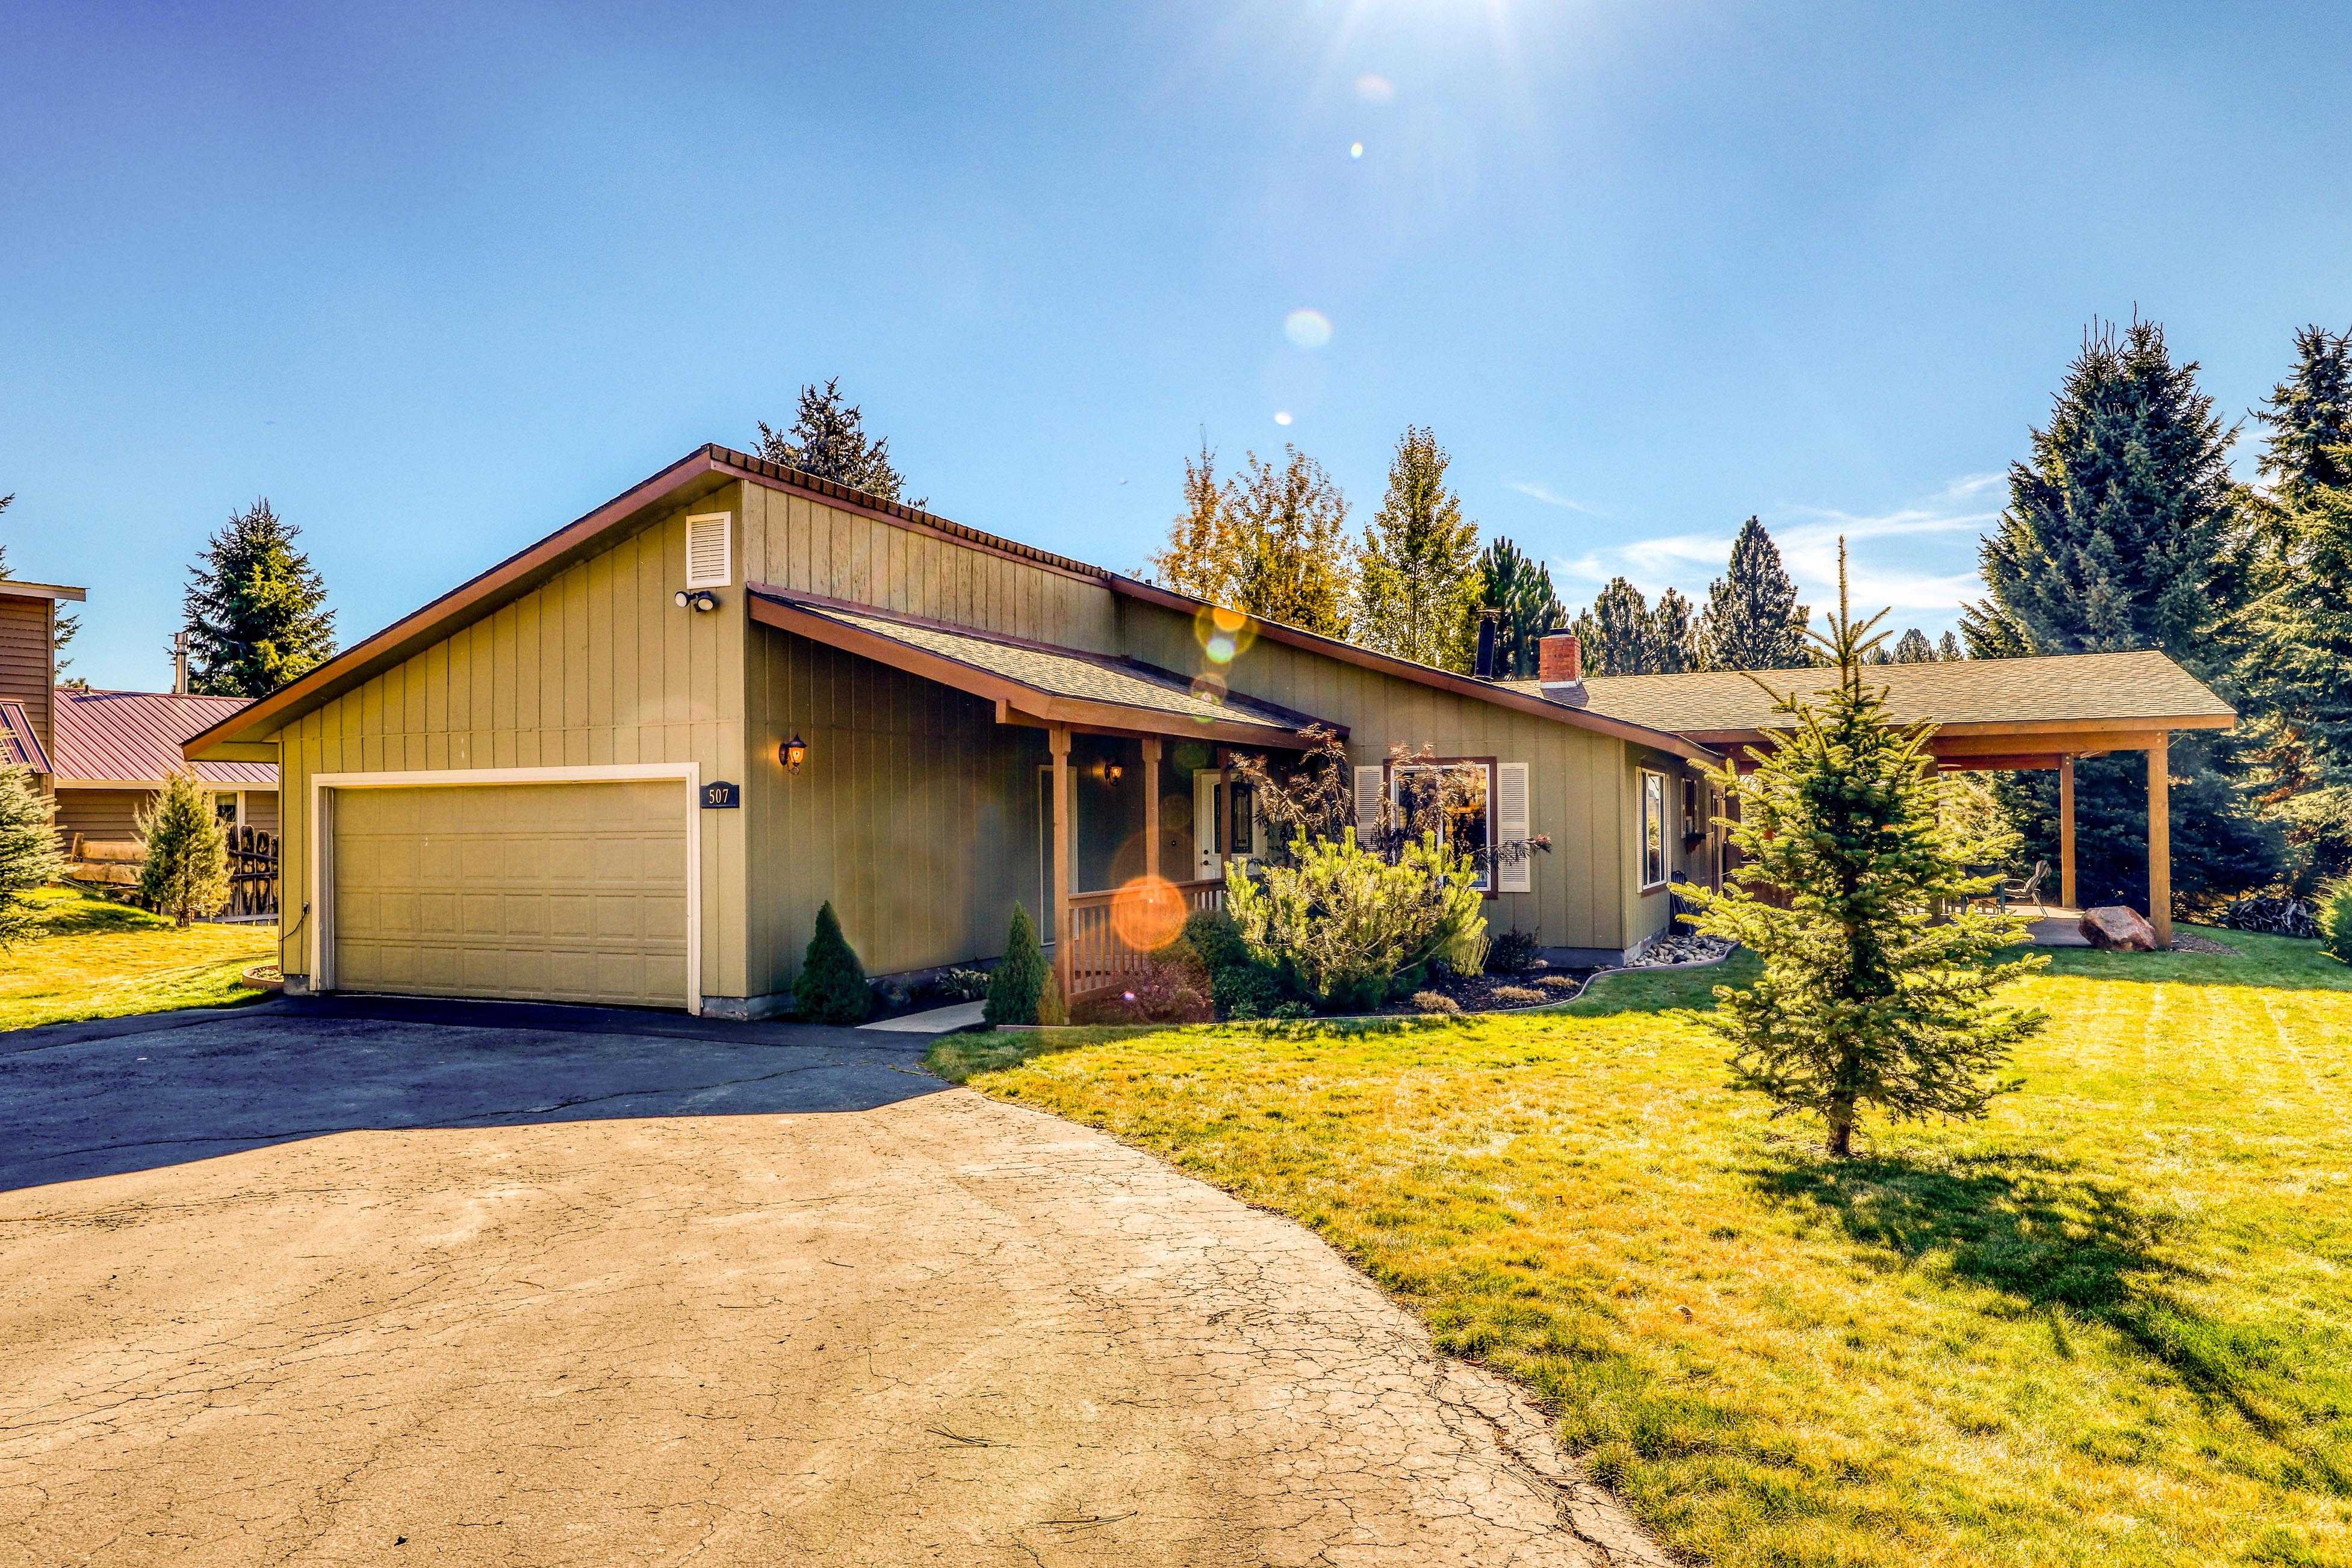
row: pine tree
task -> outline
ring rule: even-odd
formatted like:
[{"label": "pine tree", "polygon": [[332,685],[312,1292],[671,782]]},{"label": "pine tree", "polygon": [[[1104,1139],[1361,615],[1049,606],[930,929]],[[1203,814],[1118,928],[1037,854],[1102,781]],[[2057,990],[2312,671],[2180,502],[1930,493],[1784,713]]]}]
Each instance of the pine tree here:
[{"label": "pine tree", "polygon": [[1496,651],[1496,674],[1500,678],[1532,679],[1538,675],[1540,638],[1565,626],[1568,619],[1552,584],[1548,567],[1529,561],[1508,538],[1497,538],[1488,545],[1479,559],[1480,591],[1478,603],[1500,610]]},{"label": "pine tree", "polygon": [[29,896],[37,889],[62,875],[66,866],[53,823],[54,800],[40,794],[28,769],[19,765],[0,768],[0,947],[5,947],[29,935],[39,921]]},{"label": "pine tree", "polygon": [[[2032,458],[2011,465],[2010,505],[1979,554],[1990,600],[1963,612],[1972,653],[1980,657],[2159,649],[2231,698],[2233,653],[2223,633],[2248,591],[2242,498],[2227,470],[2228,433],[2195,382],[2196,364],[2174,364],[2158,324],[2136,319],[2124,329],[2095,321],[2067,371],[2047,427],[2032,433]],[[2274,880],[2283,861],[2277,832],[2257,818],[2245,786],[2247,741],[2195,730],[2173,736],[2170,750],[2174,896],[2192,907]],[[2146,789],[2143,759],[2135,753],[2084,759],[2076,778],[2078,881],[2088,895],[2146,906]],[[2004,776],[1995,789],[2031,855],[2056,862],[2056,777],[2046,772]]]},{"label": "pine tree", "polygon": [[2258,470],[2282,501],[2292,502],[2316,489],[2352,486],[2352,332],[2336,334],[2311,324],[2295,332],[2296,361],[2287,378],[2277,383],[2254,417],[2269,429],[2266,445],[2258,461]]},{"label": "pine tree", "polygon": [[1449,456],[1427,427],[1408,427],[1397,441],[1381,507],[1365,528],[1358,555],[1358,579],[1354,621],[1357,641],[1366,647],[1439,668],[1467,671],[1475,645],[1465,639],[1465,625],[1473,625],[1479,588],[1477,526],[1463,517],[1458,496],[1444,483]]},{"label": "pine tree", "polygon": [[1237,555],[1228,487],[1216,478],[1214,451],[1207,445],[1204,432],[1199,459],[1186,458],[1183,491],[1186,509],[1172,522],[1167,548],[1150,558],[1148,570],[1152,580],[1166,589],[1220,605],[1233,606],[1237,597],[1238,575],[1235,569]]},{"label": "pine tree", "polygon": [[1654,634],[1652,639],[1656,673],[1679,674],[1706,668],[1690,601],[1671,586],[1662,591],[1653,612]]},{"label": "pine tree", "polygon": [[[2245,664],[2245,680],[2271,738],[2263,756],[2269,814],[2279,823],[2297,856],[2296,883],[2305,893],[2352,872],[2352,598],[2344,590],[2352,580],[2352,486],[2314,486],[2305,488],[2281,512],[2290,570],[2248,613],[2256,639]],[[2336,449],[2339,459],[2352,462],[2352,445]]]},{"label": "pine tree", "polygon": [[140,873],[139,894],[154,910],[184,927],[192,919],[215,914],[226,904],[229,894],[226,838],[215,810],[213,793],[187,768],[168,775],[164,788],[136,816],[136,830],[146,855]]},{"label": "pine tree", "polygon": [[1780,552],[1757,517],[1751,516],[1742,526],[1734,541],[1726,576],[1710,584],[1708,604],[1699,618],[1699,645],[1707,669],[1752,671],[1801,667],[1810,663],[1805,632],[1810,609],[1797,602],[1797,587],[1783,567]]},{"label": "pine tree", "polygon": [[193,566],[183,605],[191,643],[191,687],[203,694],[259,697],[297,678],[332,655],[334,612],[325,608],[325,585],[306,554],[294,548],[300,530],[279,520],[265,498],[234,515]]},{"label": "pine tree", "polygon": [[[788,431],[780,431],[758,421],[761,457],[893,501],[900,501],[904,479],[890,459],[887,438],[868,439],[864,429],[861,407],[845,404],[835,378],[829,378],[821,389],[811,382],[801,389],[794,422]],[[928,507],[927,497],[906,503],[919,510]]]},{"label": "pine tree", "polygon": [[1585,673],[1598,677],[1656,673],[1660,663],[1657,623],[1643,593],[1622,576],[1612,579],[1588,611],[1580,614],[1574,627],[1581,644]]},{"label": "pine tree", "polygon": [[1914,628],[1906,631],[1895,646],[1891,661],[1897,664],[1911,664],[1937,662],[1939,655],[1936,646],[1928,641],[1923,631]]},{"label": "pine tree", "polygon": [[[65,612],[60,604],[53,620],[53,638],[54,669],[61,685],[82,685],[81,681],[63,679],[64,672],[70,667],[71,661],[63,656],[63,650],[79,631],[79,620],[78,615]],[[0,580],[12,577],[7,562],[5,544],[0,542]],[[16,498],[14,493],[0,496],[0,514],[4,514]]]},{"label": "pine tree", "polygon": [[1812,1112],[1827,1124],[1829,1153],[1849,1158],[1861,1111],[1874,1105],[1898,1121],[1982,1117],[1992,1096],[2014,1085],[1993,1081],[2014,1047],[2047,1024],[2037,1009],[1995,1006],[1995,992],[2047,957],[2002,958],[2024,936],[2022,920],[1971,909],[1993,884],[1967,872],[1980,847],[1962,841],[1927,747],[1933,726],[1898,727],[1888,718],[1884,687],[1868,685],[1862,672],[1879,619],[1856,624],[1848,609],[1842,544],[1840,605],[1829,639],[1815,639],[1837,667],[1833,689],[1779,699],[1776,741],[1751,773],[1723,768],[1717,780],[1740,807],[1730,834],[1746,859],[1722,894],[1696,885],[1699,928],[1746,945],[1763,963],[1751,988],[1717,988],[1717,1009],[1701,1019],[1732,1043],[1735,1086],[1767,1094],[1782,1113]]},{"label": "pine tree", "polygon": [[1960,640],[1953,631],[1948,629],[1938,640],[1936,652],[1938,660],[1948,662],[1959,661],[1969,656],[1962,647]]},{"label": "pine tree", "polygon": [[1234,609],[1331,638],[1347,636],[1344,530],[1347,507],[1340,492],[1318,463],[1286,445],[1285,462],[1278,467],[1246,453],[1244,468],[1229,493],[1229,510],[1235,549],[1236,572]]},{"label": "pine tree", "polygon": [[1037,1024],[1041,999],[1052,976],[1042,951],[1036,928],[1025,908],[1016,901],[1012,915],[1005,952],[991,976],[982,1018],[991,1025]]},{"label": "pine tree", "polygon": [[845,936],[829,900],[821,904],[793,989],[796,1016],[803,1020],[824,1024],[852,1026],[865,1022],[872,1011],[872,996],[863,967]]}]

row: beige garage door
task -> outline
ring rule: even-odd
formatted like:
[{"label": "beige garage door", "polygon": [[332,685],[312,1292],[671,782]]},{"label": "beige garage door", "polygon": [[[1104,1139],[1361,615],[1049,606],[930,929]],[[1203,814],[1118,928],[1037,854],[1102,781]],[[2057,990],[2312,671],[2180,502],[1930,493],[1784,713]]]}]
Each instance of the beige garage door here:
[{"label": "beige garage door", "polygon": [[685,1006],[688,937],[687,790],[679,781],[338,789],[332,807],[332,984],[337,989],[661,1006]]}]

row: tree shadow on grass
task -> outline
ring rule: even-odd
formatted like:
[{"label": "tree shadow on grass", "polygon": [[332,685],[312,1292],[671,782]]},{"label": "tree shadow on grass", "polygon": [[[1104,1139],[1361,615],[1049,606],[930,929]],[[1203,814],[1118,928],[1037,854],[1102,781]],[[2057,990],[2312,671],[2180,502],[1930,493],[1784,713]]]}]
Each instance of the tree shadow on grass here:
[{"label": "tree shadow on grass", "polygon": [[2352,1472],[2342,1457],[2352,1403],[2352,1378],[2325,1370],[2341,1361],[2340,1349],[2317,1338],[2223,1322],[2198,1312],[2174,1292],[2197,1273],[2167,1254],[2185,1222],[2176,1216],[2146,1209],[2123,1185],[2084,1176],[2074,1164],[2035,1154],[1993,1153],[1932,1161],[1889,1156],[1753,1167],[1748,1174],[1775,1204],[1824,1211],[1852,1239],[1898,1267],[1934,1270],[1952,1279],[1996,1291],[2023,1311],[2047,1315],[2062,1356],[2074,1354],[2067,1331],[2071,1325],[2104,1324],[2138,1354],[2163,1364],[2202,1399],[2234,1409],[2252,1428],[2290,1453],[2282,1482],[2352,1497]]}]

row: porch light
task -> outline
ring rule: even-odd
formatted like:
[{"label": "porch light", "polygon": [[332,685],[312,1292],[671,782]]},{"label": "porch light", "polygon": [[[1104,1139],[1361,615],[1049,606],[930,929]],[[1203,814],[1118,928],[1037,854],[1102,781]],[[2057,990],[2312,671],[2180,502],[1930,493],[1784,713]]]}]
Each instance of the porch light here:
[{"label": "porch light", "polygon": [[797,773],[807,755],[807,746],[796,733],[779,748],[779,759],[787,773]]},{"label": "porch light", "polygon": [[1123,777],[1124,769],[1122,765],[1117,762],[1107,763],[1104,770],[1106,780],[1112,785],[1118,784]]}]

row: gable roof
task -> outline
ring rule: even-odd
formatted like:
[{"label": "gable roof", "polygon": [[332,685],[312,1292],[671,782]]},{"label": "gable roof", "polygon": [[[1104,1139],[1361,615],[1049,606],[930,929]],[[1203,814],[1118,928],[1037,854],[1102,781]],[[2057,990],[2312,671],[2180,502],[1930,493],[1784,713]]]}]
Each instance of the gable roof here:
[{"label": "gable roof", "polygon": [[20,699],[0,699],[0,767],[23,767],[37,774],[47,774],[53,771],[49,758],[42,747],[33,722]]},{"label": "gable roof", "polygon": [[[1935,722],[1943,733],[2021,732],[2021,727],[2067,727],[2109,725],[2138,730],[2229,727],[2236,714],[2210,690],[2161,652],[2148,651],[1868,666],[1867,681],[1887,687],[1890,716],[1901,723]],[[1720,672],[1587,678],[1583,684],[1590,710],[1723,744],[1786,723],[1758,680],[1776,692],[1809,694],[1834,683],[1827,670],[1801,669],[1755,673]],[[1541,693],[1539,682],[1509,682],[1519,690]]]},{"label": "gable roof", "polygon": [[[168,773],[184,767],[183,742],[236,716],[250,700],[242,697],[60,688],[57,688],[54,737],[57,784],[61,788],[108,784],[161,788]],[[198,779],[216,785],[274,789],[278,782],[278,767],[265,763],[207,762],[194,764]]]},{"label": "gable roof", "polygon": [[[816,497],[832,505],[1094,583],[1115,593],[1192,612],[1207,606],[1200,601],[724,446],[710,443],[345,651],[184,743],[190,756],[216,744],[261,738],[472,622],[520,597],[596,549],[608,535],[741,479]],[[1261,636],[1420,684],[1698,759],[1712,760],[1710,753],[1680,736],[1559,704],[1270,622],[1259,621]]]}]

